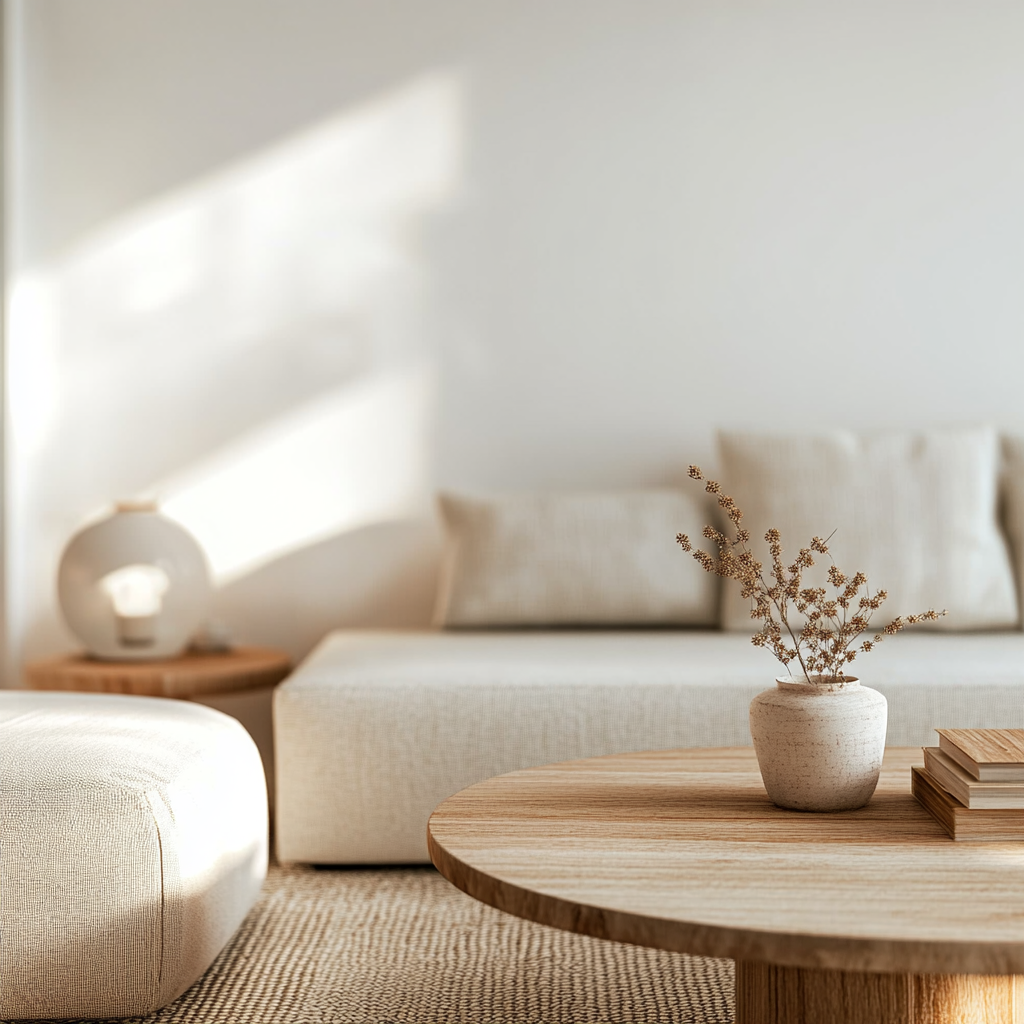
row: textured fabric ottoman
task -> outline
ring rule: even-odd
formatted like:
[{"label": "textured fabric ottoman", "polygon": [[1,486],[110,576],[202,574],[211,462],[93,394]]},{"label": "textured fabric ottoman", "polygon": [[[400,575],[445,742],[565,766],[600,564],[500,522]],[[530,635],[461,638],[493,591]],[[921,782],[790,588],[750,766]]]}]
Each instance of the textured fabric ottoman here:
[{"label": "textured fabric ottoman", "polygon": [[173,700],[110,695],[0,691],[0,1018],[120,1017],[148,1014],[176,998],[203,974],[254,904],[266,873],[268,824],[265,785],[260,757],[251,738],[237,721],[205,707]]},{"label": "textured fabric ottoman", "polygon": [[[748,709],[753,696],[772,685],[778,663],[743,634],[704,630],[504,631],[342,631],[331,633],[274,695],[277,778],[276,833],[280,859],[318,863],[374,863],[426,861],[426,822],[435,804],[461,789],[496,774],[540,764],[622,751],[749,744]],[[912,633],[894,638],[857,665],[864,683],[881,691],[889,701],[889,745],[931,745],[940,726],[1024,728],[1024,632],[1000,633]]]}]

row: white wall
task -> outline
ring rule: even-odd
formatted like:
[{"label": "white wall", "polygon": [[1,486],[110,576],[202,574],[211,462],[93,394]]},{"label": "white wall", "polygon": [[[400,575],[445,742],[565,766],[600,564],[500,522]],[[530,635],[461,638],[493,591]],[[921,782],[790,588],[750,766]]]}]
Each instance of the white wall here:
[{"label": "white wall", "polygon": [[724,425],[891,425],[988,420],[1019,430],[1024,365],[1024,8],[1007,2],[732,2],[558,0],[386,2],[315,0],[15,0],[9,7],[8,66],[13,222],[8,398],[8,598],[13,661],[72,646],[52,599],[56,560],[70,532],[116,497],[155,493],[205,541],[221,581],[219,612],[241,640],[281,644],[298,657],[334,625],[427,621],[438,542],[428,503],[436,485],[479,488],[667,482],[710,453],[714,428]]}]

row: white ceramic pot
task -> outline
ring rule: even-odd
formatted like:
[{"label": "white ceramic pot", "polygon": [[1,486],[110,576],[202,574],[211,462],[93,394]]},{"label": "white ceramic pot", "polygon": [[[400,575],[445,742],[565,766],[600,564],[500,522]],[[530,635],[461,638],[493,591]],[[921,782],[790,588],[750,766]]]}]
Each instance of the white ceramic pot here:
[{"label": "white ceramic pot", "polygon": [[761,692],[750,704],[750,729],[764,785],[771,800],[780,807],[810,811],[838,811],[865,806],[876,788],[883,756],[887,721],[886,697],[849,676],[844,683],[812,685],[797,677],[778,677],[775,688]]}]

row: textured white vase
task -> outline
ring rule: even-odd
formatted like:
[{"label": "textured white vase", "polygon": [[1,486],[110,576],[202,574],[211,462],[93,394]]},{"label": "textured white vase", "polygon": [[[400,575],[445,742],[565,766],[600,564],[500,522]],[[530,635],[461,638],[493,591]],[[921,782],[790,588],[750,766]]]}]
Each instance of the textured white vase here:
[{"label": "textured white vase", "polygon": [[887,723],[886,697],[849,676],[844,683],[812,685],[795,677],[778,677],[775,688],[761,692],[750,704],[750,729],[764,785],[771,800],[780,807],[809,811],[838,811],[865,806],[876,788],[882,761]]},{"label": "textured white vase", "polygon": [[73,535],[63,554],[58,573],[58,598],[67,623],[93,656],[110,660],[152,660],[180,655],[207,614],[211,588],[205,555],[196,541],[183,527],[160,514],[154,505],[146,503],[121,503],[113,514]]}]

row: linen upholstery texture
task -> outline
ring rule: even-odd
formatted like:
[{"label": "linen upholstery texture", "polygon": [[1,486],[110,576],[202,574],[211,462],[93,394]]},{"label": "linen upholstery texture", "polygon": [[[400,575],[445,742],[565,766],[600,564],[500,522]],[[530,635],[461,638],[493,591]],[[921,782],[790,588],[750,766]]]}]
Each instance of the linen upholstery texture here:
[{"label": "linen upholstery texture", "polygon": [[438,501],[448,537],[435,623],[451,627],[665,624],[714,625],[718,615],[718,580],[682,556],[674,540],[679,531],[699,536],[710,510],[702,495],[667,489],[591,493],[559,492],[480,498],[441,494]]},{"label": "linen upholstery texture", "polygon": [[[534,765],[622,751],[749,744],[748,708],[752,697],[770,685],[783,668],[742,634],[702,630],[513,632],[341,631],[330,634],[275,694],[275,739],[277,754],[277,849],[281,860],[317,863],[411,863],[427,861],[425,825],[434,806],[462,788],[497,774]],[[936,727],[1024,727],[1024,633],[1010,632],[996,635],[915,633],[894,637],[865,662],[862,682],[879,690],[889,701],[888,742],[893,745],[932,745]]]},{"label": "linen upholstery texture", "polygon": [[241,724],[218,712],[185,702],[134,696],[3,691],[0,702],[0,1018],[54,1019],[148,1014],[176,998],[206,970],[255,902],[266,871],[268,831],[265,784],[258,751]]},{"label": "linen upholstery texture", "polygon": [[[781,530],[785,565],[816,535],[824,538],[834,531],[829,547],[838,567],[846,573],[865,572],[872,590],[885,589],[890,596],[874,618],[878,627],[895,616],[946,608],[948,615],[921,628],[951,631],[1013,627],[1020,621],[1015,585],[1007,547],[998,522],[999,439],[993,429],[978,428],[868,434],[836,431],[788,436],[723,432],[718,436],[723,487],[745,512],[744,525],[752,534],[750,549],[769,570],[771,561],[763,535],[770,526]],[[724,586],[723,628],[755,632],[760,623],[750,618],[750,603],[735,584]],[[826,586],[827,556],[817,555],[815,566],[804,574],[805,586]],[[799,626],[803,618],[796,612],[790,622]]]}]

